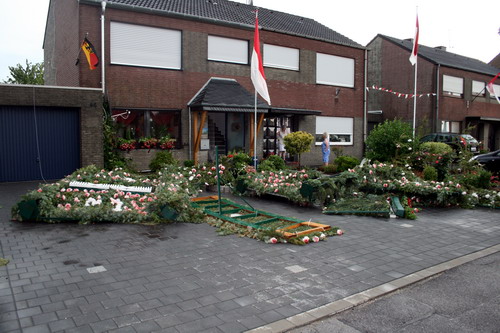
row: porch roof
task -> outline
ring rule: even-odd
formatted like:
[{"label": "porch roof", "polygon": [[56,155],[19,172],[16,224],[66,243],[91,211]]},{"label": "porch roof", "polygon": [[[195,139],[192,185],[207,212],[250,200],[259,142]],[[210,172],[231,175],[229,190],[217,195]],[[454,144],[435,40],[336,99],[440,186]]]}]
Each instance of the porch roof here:
[{"label": "porch roof", "polygon": [[280,107],[271,107],[269,112],[271,113],[269,114],[283,114],[304,115],[320,115],[321,111],[317,110],[301,109],[292,108]]},{"label": "porch roof", "polygon": [[[210,78],[206,83],[191,100],[188,104],[192,111],[228,112],[255,112],[255,97],[235,80],[234,79],[220,78]],[[269,110],[269,105],[258,98],[257,101],[257,113],[267,113]]]}]

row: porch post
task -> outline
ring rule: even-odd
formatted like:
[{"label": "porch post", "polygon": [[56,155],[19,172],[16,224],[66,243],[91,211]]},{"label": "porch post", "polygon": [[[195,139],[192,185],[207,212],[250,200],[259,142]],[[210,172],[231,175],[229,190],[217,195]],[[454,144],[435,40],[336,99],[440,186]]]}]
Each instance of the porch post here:
[{"label": "porch post", "polygon": [[192,117],[193,115],[193,130],[192,128],[193,134],[193,160],[195,165],[199,164],[198,163],[198,149],[196,145],[197,140],[198,116],[198,112],[196,111],[197,112],[193,112]]}]

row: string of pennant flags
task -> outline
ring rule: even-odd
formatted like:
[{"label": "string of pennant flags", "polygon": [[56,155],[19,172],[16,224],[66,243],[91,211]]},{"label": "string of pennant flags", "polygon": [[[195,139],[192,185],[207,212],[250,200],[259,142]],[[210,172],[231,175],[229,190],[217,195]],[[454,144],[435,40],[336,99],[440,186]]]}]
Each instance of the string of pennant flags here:
[{"label": "string of pennant flags", "polygon": [[404,99],[412,98],[415,96],[420,98],[425,96],[428,97],[432,96],[436,96],[436,93],[430,93],[412,94],[405,93],[394,91],[390,89],[385,88],[376,86],[377,85],[373,85],[370,87],[366,87],[366,89],[369,93],[370,89],[372,90],[376,90],[381,91],[395,95],[399,98],[406,98]]}]

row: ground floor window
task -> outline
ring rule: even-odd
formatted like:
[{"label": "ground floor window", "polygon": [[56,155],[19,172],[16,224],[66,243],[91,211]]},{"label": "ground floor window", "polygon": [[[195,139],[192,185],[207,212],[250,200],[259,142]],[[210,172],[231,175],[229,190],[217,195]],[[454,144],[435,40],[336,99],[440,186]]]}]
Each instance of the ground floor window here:
[{"label": "ground floor window", "polygon": [[325,132],[329,134],[329,140],[331,144],[336,145],[353,145],[353,118],[345,117],[334,117],[316,116],[316,132],[315,139],[316,145],[321,145],[323,141],[323,137],[322,136]]},{"label": "ground floor window", "polygon": [[130,140],[138,140],[142,138],[152,138],[161,139],[167,137],[175,140],[177,149],[182,146],[181,137],[181,110],[153,110],[115,109],[112,113],[112,117],[115,121],[117,125],[117,134],[119,138]]},{"label": "ground floor window", "polygon": [[441,132],[450,133],[460,133],[460,122],[454,121],[441,121]]}]

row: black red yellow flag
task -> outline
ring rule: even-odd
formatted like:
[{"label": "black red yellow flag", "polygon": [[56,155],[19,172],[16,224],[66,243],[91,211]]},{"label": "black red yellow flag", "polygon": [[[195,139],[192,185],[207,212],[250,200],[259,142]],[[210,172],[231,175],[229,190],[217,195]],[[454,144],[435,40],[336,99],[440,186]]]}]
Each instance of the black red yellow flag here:
[{"label": "black red yellow flag", "polygon": [[85,37],[85,38],[81,46],[81,47],[84,52],[88,62],[90,69],[90,70],[94,70],[99,64],[99,59],[96,52],[94,47],[90,41]]}]

